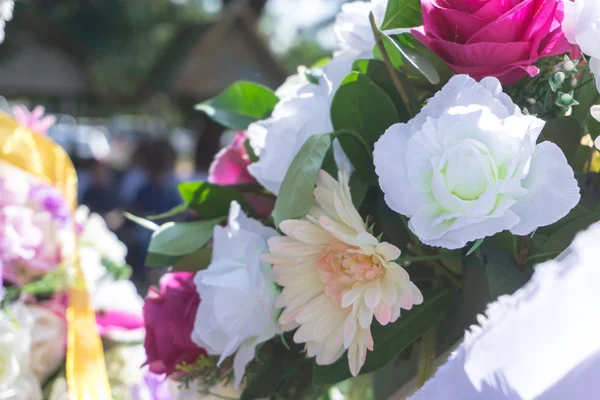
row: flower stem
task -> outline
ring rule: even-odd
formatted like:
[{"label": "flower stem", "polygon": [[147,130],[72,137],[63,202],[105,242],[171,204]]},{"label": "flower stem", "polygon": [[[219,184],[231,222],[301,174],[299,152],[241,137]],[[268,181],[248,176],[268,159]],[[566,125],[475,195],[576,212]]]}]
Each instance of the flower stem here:
[{"label": "flower stem", "polygon": [[410,262],[429,261],[437,260],[441,260],[445,258],[449,258],[441,255],[424,255],[422,256],[402,256],[395,260],[396,263]]},{"label": "flower stem", "polygon": [[369,16],[371,25],[376,43],[383,57],[389,74],[397,90],[401,97],[405,107],[407,111],[411,118],[415,116],[415,114],[411,106],[409,99],[408,94],[402,83],[398,77],[395,69],[388,55],[381,37],[382,33],[378,29],[373,13],[371,12]]}]

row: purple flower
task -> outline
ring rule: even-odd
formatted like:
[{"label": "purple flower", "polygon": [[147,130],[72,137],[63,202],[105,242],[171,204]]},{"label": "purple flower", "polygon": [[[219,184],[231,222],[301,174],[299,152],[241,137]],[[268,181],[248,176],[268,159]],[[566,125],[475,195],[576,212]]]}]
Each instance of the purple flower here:
[{"label": "purple flower", "polygon": [[44,210],[50,213],[53,218],[64,224],[68,221],[70,213],[69,207],[67,205],[58,189],[48,185],[41,184],[32,187],[30,194],[30,199]]},{"label": "purple flower", "polygon": [[166,374],[161,375],[153,373],[147,368],[144,378],[144,381],[147,391],[140,387],[134,387],[132,391],[132,399],[137,400],[147,399],[154,400],[173,400]]}]

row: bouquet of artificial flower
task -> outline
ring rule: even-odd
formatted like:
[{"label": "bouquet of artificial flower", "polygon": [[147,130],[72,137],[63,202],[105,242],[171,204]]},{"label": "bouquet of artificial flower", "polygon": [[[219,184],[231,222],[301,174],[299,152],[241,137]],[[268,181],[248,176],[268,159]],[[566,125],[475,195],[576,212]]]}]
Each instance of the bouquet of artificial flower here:
[{"label": "bouquet of artificial flower", "polygon": [[490,302],[504,294],[511,294],[530,280],[535,264],[558,257],[578,232],[599,220],[596,173],[600,170],[600,155],[592,143],[600,134],[597,104],[600,98],[594,79],[598,64],[600,8],[594,0],[541,0],[501,1],[375,0],[344,4],[335,26],[339,47],[332,57],[310,68],[301,68],[276,91],[250,82],[238,82],[197,108],[227,128],[241,130],[233,144],[216,156],[208,182],[182,184],[179,189],[186,203],[161,218],[192,208],[199,217],[197,221],[159,225],[137,220],[154,231],[146,265],[173,268],[156,290],[152,288],[145,305],[147,363],[151,371],[161,373],[200,396],[225,385],[236,387],[244,398],[316,398],[347,379],[384,369],[394,369],[395,383],[385,388],[387,395],[414,378],[421,385],[430,377],[437,358],[459,344],[465,331]]},{"label": "bouquet of artificial flower", "polygon": [[[39,108],[27,118],[27,110],[19,108],[21,126],[2,115],[2,137],[4,145],[0,162],[0,268],[2,309],[0,315],[0,398],[19,400],[82,398],[81,390],[86,390],[85,373],[92,372],[90,398],[110,399],[109,389],[102,391],[103,377],[107,368],[113,399],[151,399],[144,372],[139,370],[146,358],[141,344],[144,339],[144,326],[142,316],[143,299],[138,295],[135,286],[128,279],[130,270],[125,261],[127,249],[107,227],[101,216],[91,213],[84,207],[80,207],[73,213],[69,197],[75,193],[68,178],[58,179],[52,169],[59,167],[58,176],[69,169],[67,154],[39,134],[25,131],[25,127],[39,128],[43,113]],[[10,147],[11,141],[18,142],[22,137],[30,149],[21,154]],[[75,308],[84,306],[89,302],[92,325],[86,325],[86,317]],[[84,352],[74,355],[78,340],[82,340],[79,335],[83,335]],[[84,297],[76,297],[77,305],[70,299],[82,292]],[[105,352],[104,357],[98,335],[102,338]],[[68,372],[78,368],[83,375]],[[100,362],[99,369],[94,369],[94,361]]]}]

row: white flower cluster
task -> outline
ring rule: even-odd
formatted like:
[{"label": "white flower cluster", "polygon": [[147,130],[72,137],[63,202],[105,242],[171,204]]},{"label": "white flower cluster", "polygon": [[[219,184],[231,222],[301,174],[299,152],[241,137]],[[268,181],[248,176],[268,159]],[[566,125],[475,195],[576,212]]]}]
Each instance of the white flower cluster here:
[{"label": "white flower cluster", "polygon": [[[83,271],[92,306],[95,311],[107,311],[124,313],[142,319],[144,302],[133,283],[127,279],[116,280],[107,270],[103,263],[103,259],[117,266],[126,266],[127,248],[114,233],[109,230],[104,220],[100,215],[91,213],[87,207],[80,205],[75,214],[75,219],[81,230],[78,239],[79,258],[81,267]],[[114,340],[125,341],[143,340],[144,333],[143,329],[137,330],[124,330],[112,326],[106,334]]]},{"label": "white flower cluster", "polygon": [[[283,331],[295,330],[293,341],[305,344],[306,353],[322,365],[330,365],[346,353],[351,373],[357,376],[365,362],[368,350],[374,349],[371,326],[375,318],[382,326],[397,321],[401,314],[424,301],[422,294],[403,268],[395,262],[401,256],[398,248],[373,236],[353,204],[349,189],[347,168],[341,168],[338,181],[322,171],[318,176],[313,206],[304,219],[283,221],[278,227],[283,235],[245,216],[237,203],[232,203],[227,228],[215,227],[213,258],[209,268],[196,274],[195,283],[201,299],[192,335],[193,341],[212,355],[234,359],[235,384],[240,385],[247,364],[255,357],[257,346]],[[507,230],[517,235],[525,235],[561,219],[578,203],[580,196],[574,174],[560,148],[551,142],[537,142],[545,124],[543,120],[523,113],[503,90],[497,78],[485,78],[480,83],[465,75],[456,75],[410,122],[392,125],[374,146],[374,164],[386,202],[391,209],[409,218],[409,228],[424,244],[452,249],[463,248],[467,243]],[[309,137],[333,131],[329,112],[333,95],[357,58],[371,58],[374,42],[368,16],[372,11],[377,21],[382,21],[387,5],[385,0],[344,4],[335,26],[339,49],[320,75],[318,83],[308,82],[302,69],[277,90],[280,100],[270,118],[250,125],[248,131],[250,143],[260,160],[249,167],[249,172],[265,187],[277,195],[292,160]],[[336,160],[341,167],[348,162],[338,147]]]},{"label": "white flower cluster", "polygon": [[14,4],[14,0],[0,0],[0,43],[4,42],[5,36],[5,31],[6,23],[12,20],[13,16]]}]

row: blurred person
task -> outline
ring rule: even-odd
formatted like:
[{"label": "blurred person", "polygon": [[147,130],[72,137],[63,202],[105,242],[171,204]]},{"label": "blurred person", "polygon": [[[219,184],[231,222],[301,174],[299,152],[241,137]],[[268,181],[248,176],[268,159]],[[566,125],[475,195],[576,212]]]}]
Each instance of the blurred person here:
[{"label": "blurred person", "polygon": [[126,208],[130,206],[135,202],[137,194],[141,188],[147,183],[149,176],[145,166],[145,162],[146,152],[148,148],[148,143],[144,141],[137,146],[132,155],[130,167],[124,174],[121,180],[118,196],[120,206]]},{"label": "blurred person", "polygon": [[[174,171],[177,155],[173,148],[167,140],[155,140],[145,145],[142,165],[147,176],[146,180],[139,188],[132,204],[132,210],[136,215],[149,216],[163,213],[181,204],[182,200],[178,188],[178,180]],[[135,243],[130,248],[130,257],[128,261],[133,267],[133,279],[140,285],[158,283],[158,275],[163,271],[156,271],[149,277],[145,265],[145,260],[152,233],[149,229],[135,226]]]},{"label": "blurred person", "polygon": [[99,161],[94,161],[89,170],[89,181],[88,186],[83,195],[82,204],[88,206],[92,212],[105,216],[110,212],[116,209],[118,205],[118,200],[116,194],[116,184],[113,170],[106,164]]},{"label": "blurred person", "polygon": [[146,157],[144,157],[143,165],[146,178],[145,182],[141,184],[135,196],[134,205],[137,211],[143,216],[161,214],[181,204],[181,197],[177,185],[179,183],[175,173],[175,165],[177,156],[173,148],[167,140],[157,140],[146,144],[145,149]]}]

